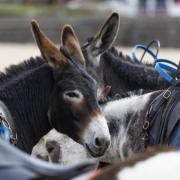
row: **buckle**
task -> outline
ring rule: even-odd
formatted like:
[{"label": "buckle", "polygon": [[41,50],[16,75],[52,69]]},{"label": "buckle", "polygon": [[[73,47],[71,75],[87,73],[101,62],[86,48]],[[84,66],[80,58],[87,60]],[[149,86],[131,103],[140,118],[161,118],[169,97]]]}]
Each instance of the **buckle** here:
[{"label": "buckle", "polygon": [[146,130],[149,128],[149,121],[145,121],[143,125],[143,129]]},{"label": "buckle", "polygon": [[166,100],[167,99],[171,96],[171,91],[167,89],[163,94],[163,96]]},{"label": "buckle", "polygon": [[141,139],[144,141],[148,141],[149,139],[148,133],[146,131],[145,133]]}]

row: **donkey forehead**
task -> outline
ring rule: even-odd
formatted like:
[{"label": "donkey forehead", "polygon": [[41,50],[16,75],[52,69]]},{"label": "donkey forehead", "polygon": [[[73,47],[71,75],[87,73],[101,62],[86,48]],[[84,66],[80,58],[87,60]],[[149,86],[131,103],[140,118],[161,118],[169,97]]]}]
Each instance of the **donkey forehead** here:
[{"label": "donkey forehead", "polygon": [[84,69],[79,67],[75,67],[71,65],[70,66],[67,70],[66,69],[63,73],[59,74],[59,76],[57,80],[57,86],[65,90],[66,89],[73,89],[75,88],[80,89],[84,89],[88,92],[89,91],[95,91],[96,93],[97,87],[97,83]]}]

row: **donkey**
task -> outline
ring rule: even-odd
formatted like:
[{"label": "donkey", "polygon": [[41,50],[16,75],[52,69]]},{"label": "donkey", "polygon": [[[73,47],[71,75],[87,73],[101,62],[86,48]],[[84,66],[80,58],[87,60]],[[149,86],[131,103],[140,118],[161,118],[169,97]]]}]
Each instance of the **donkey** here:
[{"label": "donkey", "polygon": [[117,180],[142,180],[147,179],[145,180],[159,179],[168,180],[172,179],[175,180],[179,180],[180,178],[179,167],[180,169],[180,162],[178,158],[180,158],[180,151],[178,150],[167,149],[161,148],[160,148],[153,150],[149,150],[145,152],[118,162],[102,170],[93,172],[85,178],[87,179],[94,180],[110,180],[108,179]]},{"label": "donkey", "polygon": [[110,135],[106,120],[97,102],[97,88],[96,81],[85,71],[85,59],[82,53],[79,42],[71,26],[69,25],[64,26],[62,33],[62,39],[64,46],[61,46],[60,50],[54,45],[40,29],[38,24],[36,21],[32,21],[32,30],[34,37],[41,52],[43,59],[39,57],[33,58],[19,65],[10,67],[5,74],[1,74],[0,99],[6,104],[12,115],[17,135],[17,146],[21,149],[29,153],[31,152],[32,148],[42,136],[46,134],[50,129],[55,128],[56,130],[69,136],[77,142],[82,144],[92,156],[102,156],[110,144]]},{"label": "donkey", "polygon": [[98,86],[100,91],[104,88],[104,84],[102,76],[103,67],[101,67],[99,66],[100,60],[101,55],[105,53],[113,44],[116,39],[117,36],[119,31],[119,22],[120,24],[119,18],[119,14],[114,12],[106,21],[96,34],[92,37],[88,38],[87,40],[81,48],[84,56],[86,59],[86,69],[89,74],[91,74],[94,79],[98,82]]},{"label": "donkey", "polygon": [[[138,63],[133,61],[128,55],[124,55],[122,52],[118,52],[116,48],[112,46],[117,36],[119,29],[119,16],[117,13],[113,13],[107,20],[99,31],[94,37],[88,38],[87,42],[81,47],[83,54],[86,58],[86,68],[89,73],[95,78],[98,83],[99,89],[101,89],[107,85],[113,86],[109,95],[111,97],[118,93],[121,97],[127,97],[132,94],[141,94],[152,90],[165,89],[171,85],[159,75],[155,70],[151,64],[145,63]],[[142,91],[142,89],[145,90],[147,91]]]},{"label": "donkey", "polygon": [[31,155],[43,160],[54,163],[59,163],[63,165],[70,165],[76,163],[77,163],[81,160],[87,160],[92,159],[92,157],[84,148],[81,144],[79,144],[70,138],[66,135],[58,132],[54,129],[52,129],[47,135],[43,136],[38,143],[34,146]]}]

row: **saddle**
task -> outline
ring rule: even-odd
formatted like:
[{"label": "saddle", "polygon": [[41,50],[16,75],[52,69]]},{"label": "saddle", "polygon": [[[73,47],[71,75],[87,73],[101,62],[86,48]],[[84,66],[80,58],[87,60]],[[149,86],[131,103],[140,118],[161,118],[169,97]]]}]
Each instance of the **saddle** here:
[{"label": "saddle", "polygon": [[166,90],[159,94],[151,103],[148,108],[148,109],[144,124],[147,124],[147,126],[143,126],[144,131],[145,129],[146,135],[146,145],[148,146],[162,144],[169,144],[170,138],[176,126],[180,121],[180,80],[178,80],[174,82],[172,86],[171,86]]}]

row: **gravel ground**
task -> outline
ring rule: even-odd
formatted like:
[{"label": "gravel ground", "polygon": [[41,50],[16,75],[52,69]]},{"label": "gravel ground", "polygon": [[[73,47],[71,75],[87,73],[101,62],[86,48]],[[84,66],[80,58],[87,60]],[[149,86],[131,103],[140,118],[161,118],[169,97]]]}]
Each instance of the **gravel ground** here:
[{"label": "gravel ground", "polygon": [[[32,56],[34,57],[40,54],[38,49],[36,45],[34,44],[20,44],[4,43],[0,43],[0,70],[4,70],[3,69],[11,64],[16,64],[22,61],[27,59]],[[179,49],[165,48],[161,48],[158,58],[164,58],[173,60],[173,61],[177,62],[180,60],[180,56]],[[130,55],[131,49],[128,47],[119,47],[120,50],[124,53]]]}]

